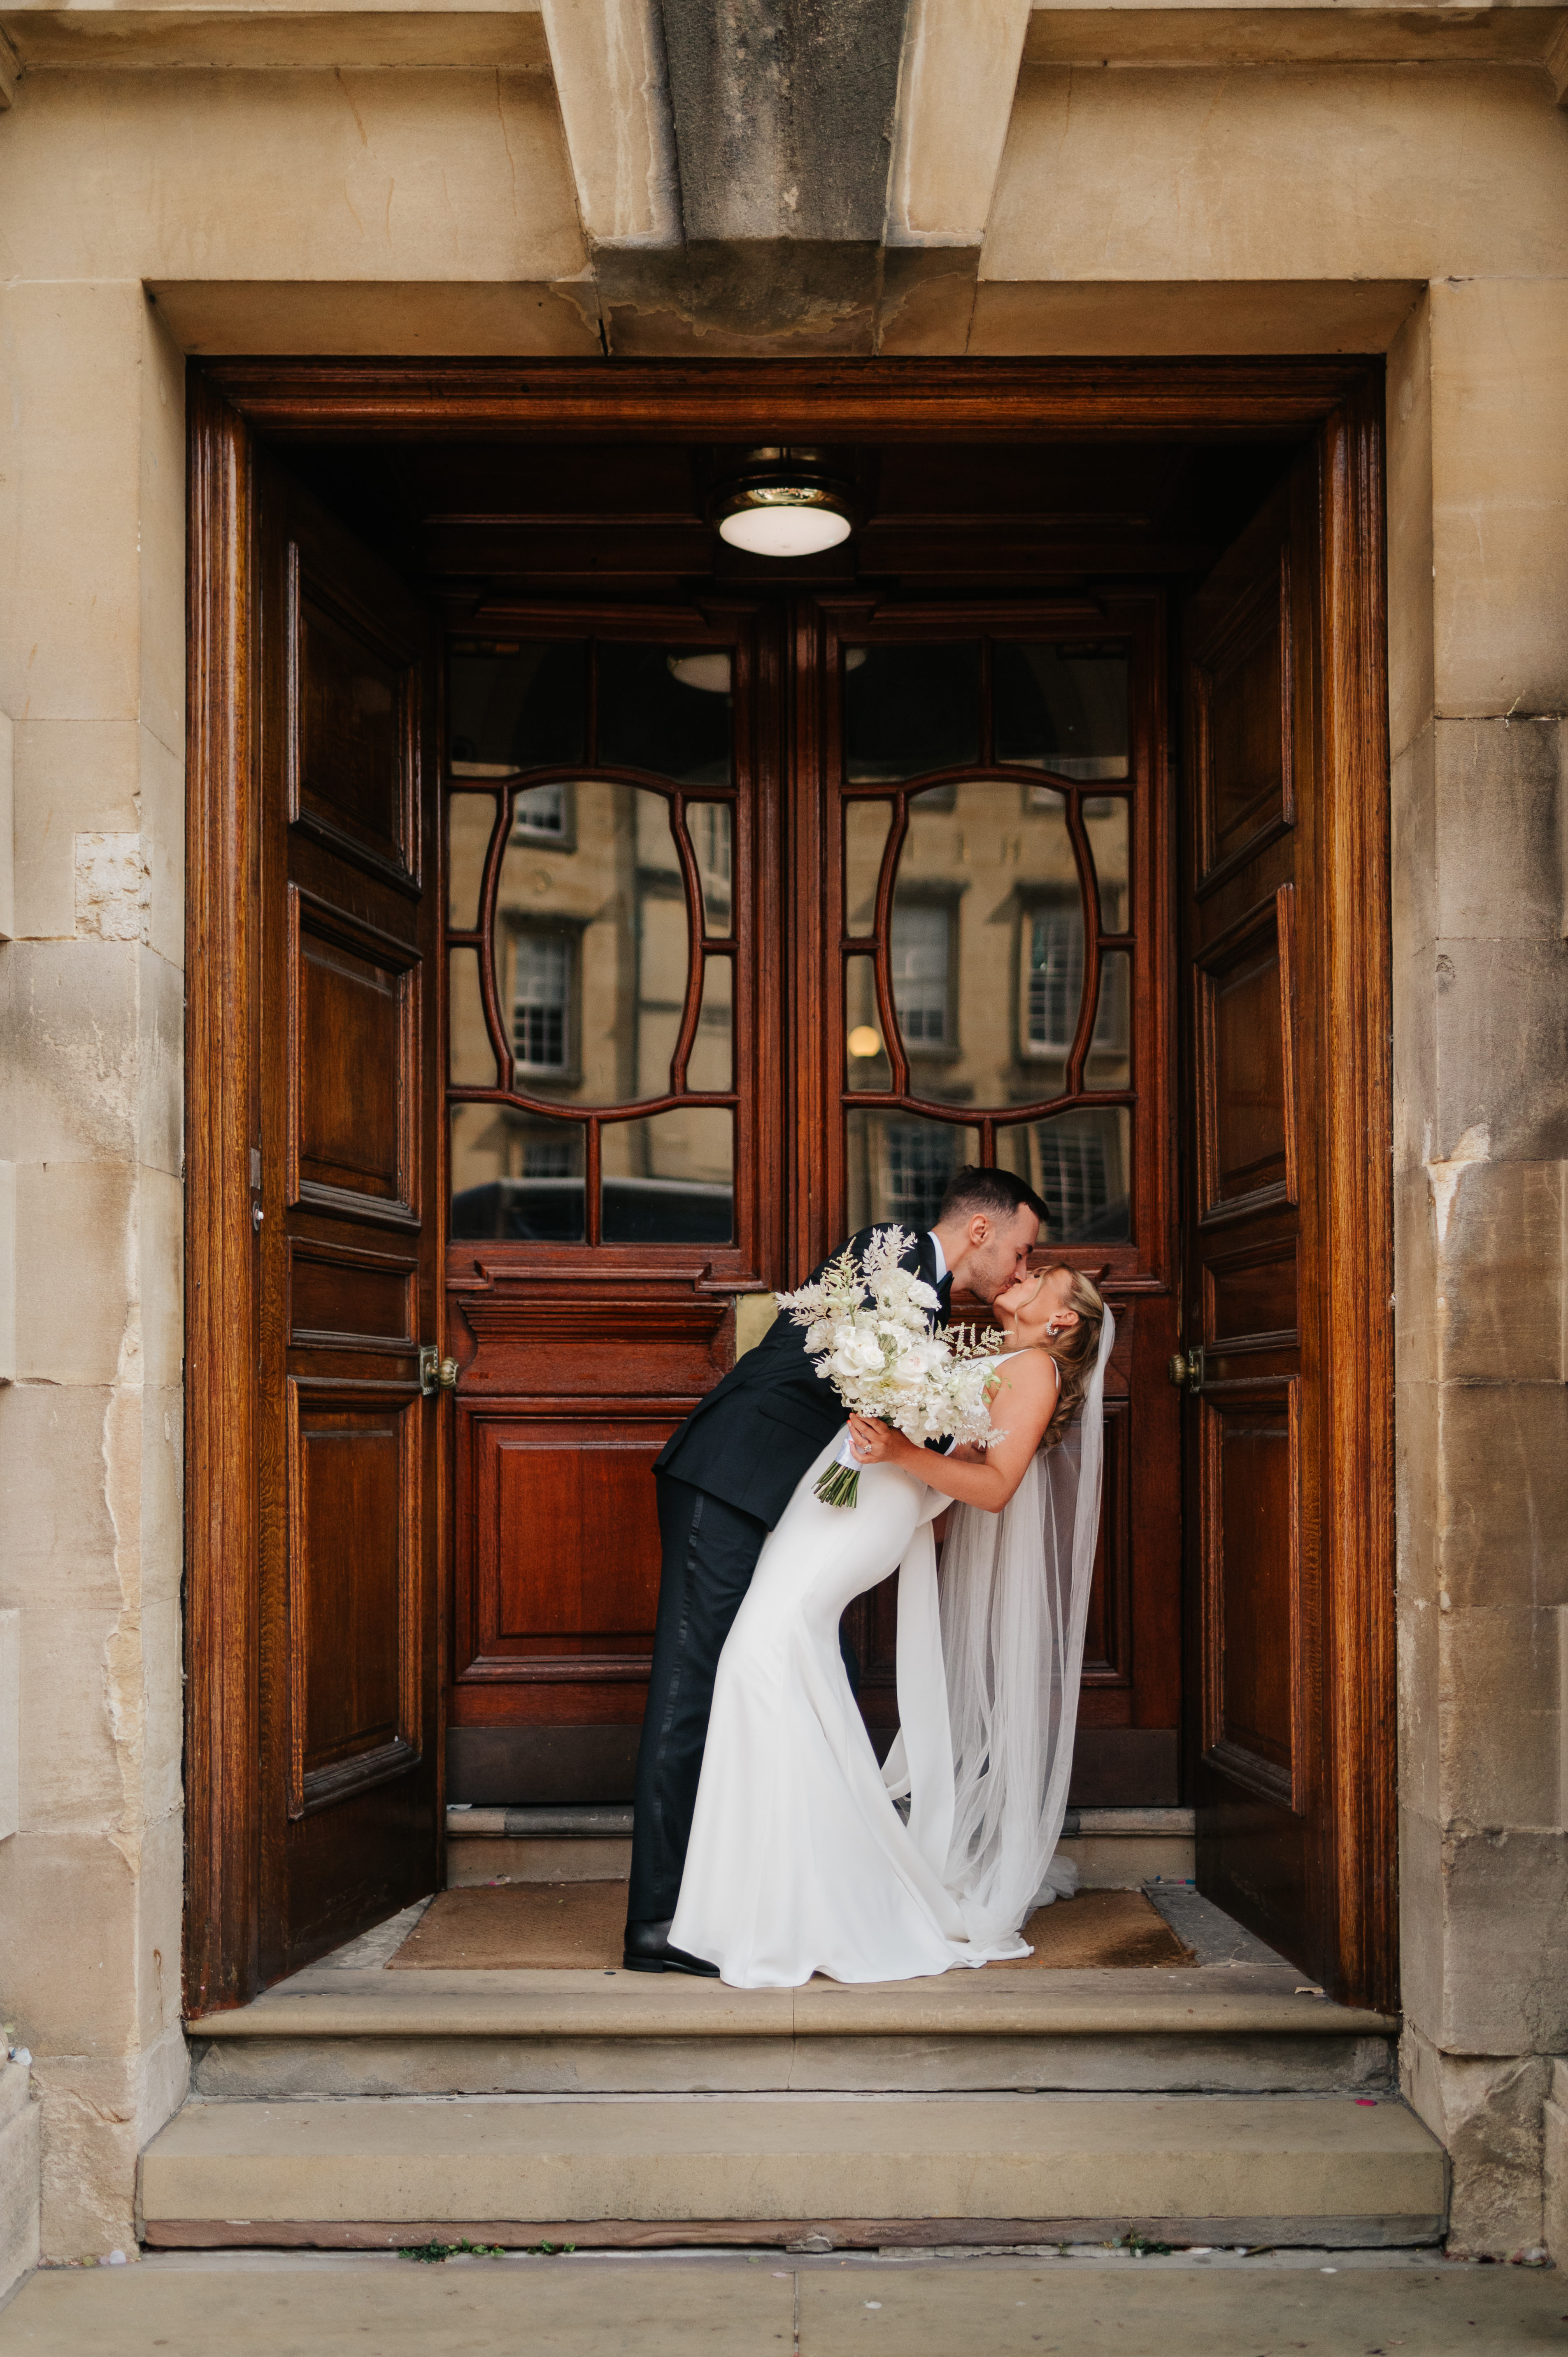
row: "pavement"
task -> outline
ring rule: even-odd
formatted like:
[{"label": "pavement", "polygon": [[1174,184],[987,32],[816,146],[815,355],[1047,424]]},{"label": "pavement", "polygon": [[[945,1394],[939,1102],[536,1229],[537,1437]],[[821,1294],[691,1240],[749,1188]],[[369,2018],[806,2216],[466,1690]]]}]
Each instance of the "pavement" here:
[{"label": "pavement", "polygon": [[1,2357],[1515,2357],[1568,2349],[1568,2276],[1554,2270],[1446,2261],[1431,2254],[1330,2251],[1132,2256],[1097,2247],[1068,2253],[782,2258],[779,2253],[467,2256],[419,2265],[400,2256],[218,2252],[161,2254],[123,2266],[47,2268],[28,2278],[0,2313]]}]

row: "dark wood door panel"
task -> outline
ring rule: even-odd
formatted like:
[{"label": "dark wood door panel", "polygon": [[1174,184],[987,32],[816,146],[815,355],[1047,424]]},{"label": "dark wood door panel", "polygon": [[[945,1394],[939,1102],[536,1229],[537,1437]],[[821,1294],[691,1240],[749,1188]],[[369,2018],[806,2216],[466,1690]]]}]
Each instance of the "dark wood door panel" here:
[{"label": "dark wood door panel", "polygon": [[413,680],[406,644],[386,630],[384,601],[361,606],[339,575],[335,593],[296,543],[290,562],[293,671],[289,690],[297,719],[290,747],[289,813],[292,822],[347,855],[405,883],[417,883],[419,867],[417,683]]},{"label": "dark wood door panel", "polygon": [[1323,1524],[1317,1447],[1326,1390],[1318,1316],[1325,1278],[1320,1206],[1322,1109],[1306,1095],[1299,1029],[1324,954],[1315,912],[1323,774],[1318,457],[1306,456],[1188,607],[1185,627],[1193,791],[1184,853],[1183,941],[1192,1048],[1187,1122],[1196,1188],[1186,1227],[1189,1401],[1187,1417],[1189,1602],[1203,1695],[1191,1751],[1200,1887],[1311,1974],[1326,1972],[1334,1932],[1325,1911],[1326,1770],[1319,1555]]},{"label": "dark wood door panel", "polygon": [[1201,952],[1196,962],[1200,1217],[1204,1224],[1251,1215],[1273,1204],[1295,1202],[1296,1166],[1294,1068],[1288,929],[1282,927],[1281,915],[1293,906],[1288,885]]},{"label": "dark wood door panel", "polygon": [[472,1496],[475,1610],[470,1656],[459,1664],[458,1676],[470,1676],[503,1662],[520,1669],[577,1658],[587,1667],[595,1656],[636,1657],[645,1664],[650,1652],[659,1583],[659,1539],[650,1468],[674,1421],[609,1422],[467,1408],[459,1423],[459,1444]]},{"label": "dark wood door panel", "polygon": [[408,1768],[418,1756],[422,1717],[420,1638],[424,1534],[422,1402],[416,1388],[292,1379],[289,1385],[290,1625],[289,1711],[292,1738],[290,1814],[297,1817]]},{"label": "dark wood door panel", "polygon": [[1200,895],[1214,888],[1290,826],[1294,820],[1295,649],[1290,547],[1281,542],[1236,588],[1231,603],[1212,595],[1204,644],[1193,656],[1189,682],[1195,764],[1197,887]]},{"label": "dark wood door panel", "polygon": [[1213,1251],[1206,1255],[1201,1275],[1204,1287],[1201,1338],[1208,1352],[1218,1359],[1261,1352],[1293,1351],[1299,1347],[1298,1236],[1294,1232],[1275,1240],[1250,1243],[1233,1251]]},{"label": "dark wood door panel", "polygon": [[401,1225],[418,1224],[424,1208],[413,1200],[423,1108],[421,965],[417,956],[291,886],[289,895],[289,1201]]},{"label": "dark wood door panel", "polygon": [[419,1346],[438,1334],[441,1223],[427,1215],[440,1196],[433,973],[439,911],[420,878],[435,872],[424,741],[434,705],[430,626],[405,589],[282,472],[262,468],[260,586],[262,963],[259,1135],[252,1154],[262,1278],[260,1565],[262,1979],[274,1978],[435,1887],[440,1867],[437,1618],[444,1505],[435,1405],[422,1389]]},{"label": "dark wood door panel", "polygon": [[1212,1506],[1207,1534],[1205,1591],[1211,1602],[1206,1685],[1205,1760],[1272,1800],[1294,1803],[1297,1708],[1302,1669],[1297,1619],[1299,1579],[1299,1494],[1298,1387],[1294,1384],[1234,1397],[1208,1389],[1199,1402],[1206,1495]]},{"label": "dark wood door panel", "polygon": [[417,1351],[419,1260],[411,1254],[368,1251],[332,1239],[295,1236],[290,1254],[289,1338],[294,1347],[405,1356]]}]

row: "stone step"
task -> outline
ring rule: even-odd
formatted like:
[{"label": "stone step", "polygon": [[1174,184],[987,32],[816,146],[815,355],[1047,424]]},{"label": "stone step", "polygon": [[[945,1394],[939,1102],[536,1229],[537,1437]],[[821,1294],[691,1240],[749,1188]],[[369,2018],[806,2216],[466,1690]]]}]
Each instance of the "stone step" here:
[{"label": "stone step", "polygon": [[1393,2018],[1337,2005],[1306,1989],[1290,1966],[1243,1964],[1165,1971],[1000,1971],[866,1988],[814,1981],[798,1991],[736,1991],[714,1983],[613,1973],[392,1970],[322,1964],[268,1992],[251,2005],[189,2023],[194,2089],[211,2097],[832,2092],[961,2093],[1043,2090],[1077,2093],[1376,2093],[1393,2085]]},{"label": "stone step", "polygon": [[1435,2241],[1444,2230],[1444,2154],[1398,2099],[1034,2095],[843,2097],[787,2094],[771,2097],[326,2099],[277,2103],[192,2099],[143,2154],[140,2191],[145,2240],[165,2247],[242,2242],[374,2246],[434,2239],[593,2243],[729,2240],[859,2243],[1098,2239],[1109,2225],[1184,2242],[1407,2244]]}]

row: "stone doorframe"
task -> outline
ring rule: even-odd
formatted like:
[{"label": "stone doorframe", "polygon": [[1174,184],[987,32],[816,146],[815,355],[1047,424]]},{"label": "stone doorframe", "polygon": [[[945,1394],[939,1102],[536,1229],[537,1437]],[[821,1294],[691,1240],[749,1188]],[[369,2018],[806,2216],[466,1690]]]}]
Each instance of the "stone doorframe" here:
[{"label": "stone doorframe", "polygon": [[1328,1329],[1352,1340],[1330,1364],[1324,1441],[1325,1740],[1335,1838],[1330,1916],[1340,1997],[1397,2010],[1390,800],[1385,581],[1383,364],[1380,356],[1293,360],[600,362],[242,361],[191,364],[188,409],[187,1244],[187,1903],[185,1982],[187,2016],[242,2003],[255,1994],[260,1844],[253,1391],[259,1311],[249,1182],[257,1053],[257,786],[252,740],[253,436],[472,433],[725,440],[1020,439],[1070,433],[1316,433],[1322,460],[1326,695],[1323,888],[1329,945],[1319,1021],[1336,1044],[1326,1127]]}]

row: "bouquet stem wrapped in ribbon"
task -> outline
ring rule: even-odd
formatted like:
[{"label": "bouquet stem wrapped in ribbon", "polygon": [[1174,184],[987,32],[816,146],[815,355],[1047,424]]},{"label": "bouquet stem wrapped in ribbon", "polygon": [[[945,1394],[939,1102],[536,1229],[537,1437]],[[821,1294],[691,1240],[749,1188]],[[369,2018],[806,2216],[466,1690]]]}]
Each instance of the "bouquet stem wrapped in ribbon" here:
[{"label": "bouquet stem wrapped in ribbon", "polygon": [[[776,1297],[782,1310],[806,1329],[805,1346],[819,1379],[831,1382],[847,1410],[886,1422],[917,1444],[943,1439],[985,1445],[1002,1437],[989,1419],[990,1356],[1001,1343],[1000,1335],[934,1330],[929,1318],[940,1304],[934,1289],[899,1262],[914,1240],[896,1226],[876,1231],[860,1264],[847,1247],[812,1285]],[[834,1461],[817,1482],[814,1494],[825,1504],[851,1509],[857,1504],[860,1472],[846,1432]]]}]

